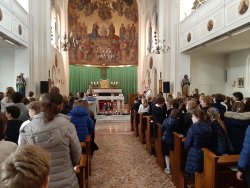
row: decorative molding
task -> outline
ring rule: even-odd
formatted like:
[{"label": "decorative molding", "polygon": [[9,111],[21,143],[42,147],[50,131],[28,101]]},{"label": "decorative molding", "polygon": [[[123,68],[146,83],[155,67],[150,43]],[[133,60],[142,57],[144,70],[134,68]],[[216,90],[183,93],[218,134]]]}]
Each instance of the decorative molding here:
[{"label": "decorative molding", "polygon": [[0,21],[2,21],[3,16],[1,8],[0,9]]},{"label": "decorative molding", "polygon": [[[217,1],[208,1],[200,7],[193,13],[181,22],[180,27],[180,32],[179,36],[180,40],[180,52],[187,51],[205,43],[221,36],[245,25],[249,24],[250,11],[248,9],[249,4],[249,0],[234,1],[230,0],[219,0]],[[192,38],[188,43],[187,36],[188,33],[192,33]]]},{"label": "decorative molding", "polygon": [[22,27],[19,23],[18,28],[18,34],[21,35],[22,35]]}]

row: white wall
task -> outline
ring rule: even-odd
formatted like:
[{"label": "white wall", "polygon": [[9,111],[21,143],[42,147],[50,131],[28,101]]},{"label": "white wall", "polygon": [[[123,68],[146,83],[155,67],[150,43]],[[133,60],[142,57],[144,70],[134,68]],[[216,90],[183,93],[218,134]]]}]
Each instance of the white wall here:
[{"label": "white wall", "polygon": [[[247,81],[247,71],[246,73],[247,68],[246,65],[248,57],[250,54],[250,50],[248,49],[246,50],[244,50],[232,53],[228,55],[227,60],[226,67],[227,65],[227,82],[226,86],[227,86],[226,90],[226,94],[229,96],[231,96],[233,92],[239,91],[243,93],[244,97],[249,97],[250,95],[250,94],[247,90],[247,89],[246,85],[249,84],[249,77]],[[244,84],[245,84],[244,88],[238,88],[237,82],[238,78],[244,78]],[[236,83],[235,87],[233,87],[234,80]]]},{"label": "white wall", "polygon": [[177,92],[181,92],[182,91],[181,86],[181,82],[184,77],[184,75],[188,75],[189,79],[191,77],[190,72],[190,56],[182,53],[180,53],[179,60],[179,75],[178,73],[179,78],[176,80],[176,84],[180,85],[177,88],[176,86]]},{"label": "white wall", "polygon": [[15,82],[15,50],[12,48],[0,48],[0,85],[0,91],[5,92],[6,87],[12,86],[15,90],[16,89]]},{"label": "white wall", "polygon": [[29,12],[29,0],[17,0],[18,3],[28,12]]},{"label": "white wall", "polygon": [[29,90],[33,90],[34,89],[30,88],[30,82],[32,82],[32,80],[30,80],[30,68],[29,63],[30,65],[29,54],[29,49],[27,48],[17,48],[19,49],[15,49],[15,70],[14,74],[15,84],[16,82],[16,76],[20,74],[20,73],[24,73],[24,77],[26,80],[26,95],[28,94]]},{"label": "white wall", "polygon": [[191,74],[190,79],[191,83],[190,92],[195,88],[199,89],[200,93],[205,93],[206,95],[210,95],[216,93],[225,93],[225,89],[226,87],[225,82],[226,56],[224,55],[209,55],[193,54],[195,55],[191,55]]}]

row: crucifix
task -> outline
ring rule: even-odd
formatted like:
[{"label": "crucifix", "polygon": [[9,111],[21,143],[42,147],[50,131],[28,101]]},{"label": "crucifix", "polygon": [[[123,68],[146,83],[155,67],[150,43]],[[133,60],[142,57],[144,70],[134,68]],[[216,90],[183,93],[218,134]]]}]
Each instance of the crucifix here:
[{"label": "crucifix", "polygon": [[105,79],[107,76],[107,69],[108,67],[103,66],[98,68],[102,69],[101,70],[101,77]]}]

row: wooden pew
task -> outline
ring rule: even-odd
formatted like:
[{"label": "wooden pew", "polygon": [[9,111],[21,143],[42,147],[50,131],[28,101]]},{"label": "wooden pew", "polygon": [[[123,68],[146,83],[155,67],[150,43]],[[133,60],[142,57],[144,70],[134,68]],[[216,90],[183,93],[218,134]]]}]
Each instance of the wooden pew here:
[{"label": "wooden pew", "polygon": [[170,152],[170,163],[171,167],[172,181],[177,188],[179,188],[194,187],[192,186],[194,182],[189,180],[186,178],[185,177],[185,166],[187,158],[187,152],[185,151],[183,146],[184,144],[182,140],[183,140],[183,135],[178,134],[178,133],[175,132],[173,133],[174,137],[174,150]]},{"label": "wooden pew", "polygon": [[134,115],[133,124],[134,134],[136,137],[139,136],[138,129],[138,125],[140,120],[139,116],[140,114],[138,112],[134,111]]},{"label": "wooden pew", "polygon": [[87,158],[87,165],[85,169],[85,178],[86,186],[87,188],[90,187],[90,183],[91,169],[91,136],[89,135],[87,136],[86,137],[85,142],[80,142],[81,147],[82,149],[82,153],[85,154],[86,154]]},{"label": "wooden pew", "polygon": [[85,188],[87,187],[85,177],[86,177],[85,172],[86,174],[87,162],[87,156],[86,154],[82,154],[81,156],[79,165],[76,166],[76,170],[75,170],[78,180],[79,184],[79,188]]},{"label": "wooden pew", "polygon": [[147,152],[151,155],[155,152],[155,146],[154,139],[152,137],[152,132],[153,120],[152,116],[148,116],[146,117],[147,119],[146,137],[146,148]]},{"label": "wooden pew", "polygon": [[204,156],[204,169],[202,173],[195,173],[195,188],[224,188],[235,187],[240,188],[247,187],[246,182],[244,182],[237,180],[236,176],[236,172],[229,168],[229,166],[236,166],[239,159],[239,155],[229,155],[217,156],[207,148],[203,148]]},{"label": "wooden pew", "polygon": [[134,131],[133,124],[133,120],[134,110],[130,110],[130,130],[133,131]]},{"label": "wooden pew", "polygon": [[162,142],[162,137],[161,124],[157,123],[157,139],[155,141],[156,158],[157,165],[158,164],[161,168],[163,171],[165,168],[165,157],[163,153]]},{"label": "wooden pew", "polygon": [[147,116],[140,114],[140,119],[138,129],[139,139],[140,143],[145,144],[146,142],[146,138],[145,140],[146,135],[145,134],[147,127]]}]

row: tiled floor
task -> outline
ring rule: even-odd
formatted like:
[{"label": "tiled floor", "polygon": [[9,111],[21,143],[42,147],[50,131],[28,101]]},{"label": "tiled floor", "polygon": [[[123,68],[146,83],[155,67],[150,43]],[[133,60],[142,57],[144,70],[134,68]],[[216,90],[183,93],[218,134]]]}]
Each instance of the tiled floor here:
[{"label": "tiled floor", "polygon": [[92,160],[92,166],[91,187],[94,188],[160,188],[170,188],[174,187],[171,181],[168,176],[164,173],[156,163],[155,158],[147,153],[145,149],[145,145],[140,144],[136,137],[130,131],[129,120],[113,121],[112,118],[109,120],[98,120],[96,126],[96,142],[100,149],[94,153]]}]

